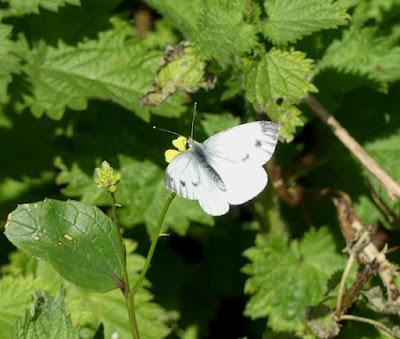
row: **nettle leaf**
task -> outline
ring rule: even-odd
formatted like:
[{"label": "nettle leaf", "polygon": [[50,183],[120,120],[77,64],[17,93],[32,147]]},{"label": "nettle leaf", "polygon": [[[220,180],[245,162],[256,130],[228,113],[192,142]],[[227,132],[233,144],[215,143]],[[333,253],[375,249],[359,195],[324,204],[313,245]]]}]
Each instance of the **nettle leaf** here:
[{"label": "nettle leaf", "polygon": [[14,278],[10,276],[5,276],[0,281],[0,337],[6,339],[11,338],[11,330],[16,320],[23,315],[27,305],[30,295],[34,292],[35,286],[31,276]]},{"label": "nettle leaf", "polygon": [[22,0],[8,0],[9,5],[15,14],[19,16],[31,13],[39,14],[39,8],[41,7],[44,9],[55,12],[58,11],[59,7],[69,5],[73,5],[80,6],[80,0],[28,0],[30,1]]},{"label": "nettle leaf", "polygon": [[306,233],[303,239],[299,241],[295,240],[290,243],[278,236],[258,236],[256,240],[256,246],[245,251],[245,255],[252,262],[244,267],[243,271],[251,276],[246,282],[245,291],[252,296],[246,306],[246,314],[253,318],[268,317],[268,324],[274,331],[290,331],[301,335],[305,328],[305,312],[308,306],[314,305],[322,299],[327,289],[327,283],[330,276],[344,264],[344,258],[336,251],[334,239],[326,226],[317,230],[312,230]]},{"label": "nettle leaf", "polygon": [[73,201],[64,202],[55,200],[46,200],[42,202],[20,205],[9,215],[4,233],[13,244],[29,253],[50,263],[65,278],[80,286],[103,292],[118,288],[122,279],[123,263],[123,250],[111,219],[96,207]]},{"label": "nettle leaf", "polygon": [[273,49],[267,53],[258,61],[251,61],[247,68],[245,79],[246,97],[253,105],[255,110],[259,112],[266,112],[274,121],[278,121],[282,126],[282,136],[290,140],[294,133],[295,127],[303,124],[299,117],[301,112],[293,105],[310,92],[317,92],[317,88],[310,82],[312,76],[313,60],[305,58],[305,54],[298,51],[285,51],[277,49]]},{"label": "nettle leaf", "polygon": [[359,29],[355,28],[345,32],[341,40],[335,40],[329,47],[318,65],[318,71],[329,69],[335,69],[341,72],[364,76],[370,79],[380,82],[392,82],[400,79],[400,47],[396,45],[396,40],[389,37],[378,36],[375,28],[369,28]]},{"label": "nettle leaf", "polygon": [[[118,20],[113,20],[114,28],[100,34],[98,40],[91,40],[81,43],[74,47],[60,43],[56,49],[40,42],[33,50],[27,60],[28,64],[25,69],[32,86],[32,96],[26,97],[26,101],[30,106],[34,115],[40,117],[44,112],[53,119],[60,119],[67,107],[77,110],[86,109],[88,98],[100,98],[106,100],[111,100],[134,112],[145,121],[150,119],[150,110],[139,105],[138,99],[145,94],[152,81],[162,53],[155,50],[150,50],[132,37],[132,29],[129,24]],[[154,113],[169,116],[178,116],[183,110],[176,101],[153,110]]]},{"label": "nettle leaf", "polygon": [[190,40],[195,35],[197,31],[197,27],[199,20],[200,16],[200,12],[202,5],[203,0],[165,0],[161,1],[157,0],[145,0],[146,3],[161,13],[164,18],[175,27],[186,35]]},{"label": "nettle leaf", "polygon": [[171,95],[178,91],[193,93],[201,88],[208,89],[213,87],[215,82],[213,78],[206,79],[205,69],[206,65],[205,61],[196,54],[189,42],[185,41],[176,46],[168,46],[164,55],[163,62],[158,71],[155,81],[149,90],[147,94],[140,99],[141,105],[158,105],[165,101]]},{"label": "nettle leaf", "polygon": [[197,34],[192,37],[201,54],[208,58],[214,58],[222,65],[227,64],[232,58],[243,55],[245,53],[250,51],[257,43],[256,36],[256,27],[244,21],[244,17],[249,9],[249,3],[245,0],[233,0],[229,1],[221,0],[203,0]]},{"label": "nettle leaf", "polygon": [[247,1],[243,0],[223,1],[225,0],[206,0],[202,1],[196,0],[170,0],[162,1],[146,0],[146,2],[160,12],[169,22],[180,30],[189,40],[193,41],[195,47],[203,57],[216,59],[222,65],[226,65],[230,60],[251,50],[257,44],[256,34],[257,32],[256,27],[245,21],[245,16],[249,15],[248,11],[249,9]]},{"label": "nettle leaf", "polygon": [[0,102],[4,102],[6,100],[8,85],[12,78],[11,74],[19,71],[20,66],[19,59],[15,53],[14,48],[15,50],[14,42],[9,39],[12,30],[11,26],[0,24],[0,64],[2,65],[0,69]]},{"label": "nettle leaf", "polygon": [[337,1],[331,0],[265,0],[264,4],[267,15],[267,19],[263,31],[264,35],[275,44],[286,44],[300,39],[305,36],[324,29],[336,28],[340,25],[346,25],[348,17],[345,10]]},{"label": "nettle leaf", "polygon": [[[118,170],[122,175],[116,194],[116,199],[122,206],[118,211],[119,220],[122,224],[130,227],[137,224],[145,223],[150,234],[152,229],[156,226],[159,214],[167,199],[170,193],[166,188],[164,182],[164,170],[148,160],[141,161],[125,156],[120,155],[119,160],[121,166]],[[81,196],[83,201],[92,204],[98,203],[109,204],[111,201],[107,199],[103,192],[96,187],[92,177],[84,172],[77,164],[74,164],[71,170],[64,166],[57,182],[60,184],[68,184],[63,193],[70,196]],[[209,225],[213,225],[213,218],[202,211],[197,202],[177,197],[176,197],[168,211],[165,221],[166,228],[171,227],[175,232],[184,235],[191,221],[197,222]]]},{"label": "nettle leaf", "polygon": [[61,294],[56,298],[47,292],[36,291],[33,296],[30,308],[27,310],[24,318],[17,321],[13,330],[13,338],[17,339],[44,338],[77,339],[81,338],[79,328],[73,326],[70,316],[66,313],[64,305],[64,296]]},{"label": "nettle leaf", "polygon": [[[124,298],[120,290],[116,290],[106,293],[99,293],[84,289],[63,280],[59,275],[50,265],[43,261],[36,261],[34,265],[30,265],[31,269],[30,274],[34,274],[37,278],[33,284],[34,288],[45,290],[55,293],[62,287],[65,289],[65,302],[67,311],[71,314],[72,321],[75,326],[79,326],[83,331],[92,332],[98,328],[101,323],[104,327],[104,337],[109,338],[118,334],[120,338],[131,338],[130,327]],[[169,323],[171,319],[171,315],[159,305],[154,302],[152,294],[148,290],[150,283],[145,279],[144,287],[140,288],[135,297],[135,301],[136,315],[141,337],[147,339],[160,339],[166,337],[169,332]],[[129,240],[126,240],[128,273],[130,281],[134,283],[138,277],[140,271],[143,267],[145,258],[134,252],[136,249],[136,244]],[[14,260],[13,265],[18,270],[24,269],[25,263],[18,269]],[[28,304],[29,294],[25,299],[26,303],[25,308]],[[93,338],[93,332],[92,335],[85,336],[85,338]],[[22,317],[24,309],[18,314]]]}]

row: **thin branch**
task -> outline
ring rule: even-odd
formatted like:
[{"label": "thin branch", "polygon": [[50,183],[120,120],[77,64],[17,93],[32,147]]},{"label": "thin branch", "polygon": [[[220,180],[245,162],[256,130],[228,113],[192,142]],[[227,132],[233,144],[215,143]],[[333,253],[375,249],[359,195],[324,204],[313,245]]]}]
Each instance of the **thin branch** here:
[{"label": "thin branch", "polygon": [[162,210],[156,227],[152,236],[151,243],[146,259],[145,263],[137,280],[134,286],[131,291],[131,298],[133,299],[141,286],[143,281],[150,266],[151,262],[160,234],[163,223],[167,212],[172,202],[176,195],[175,193],[171,193],[164,206]]},{"label": "thin branch", "polygon": [[353,251],[350,255],[348,260],[340,282],[337,300],[336,307],[336,316],[339,317],[342,312],[342,301],[345,289],[345,284],[355,259],[355,254]]},{"label": "thin branch", "polygon": [[[357,256],[357,259],[361,264],[368,265],[375,262],[378,266],[377,272],[386,288],[389,300],[400,304],[400,293],[398,287],[396,286],[395,279],[397,273],[395,268],[386,258],[385,251],[379,251],[377,247],[370,241],[361,249]],[[345,192],[336,191],[332,196],[334,204],[336,208],[342,232],[348,244],[355,242],[366,232],[368,232],[358,218],[354,210],[350,197]]]},{"label": "thin branch", "polygon": [[317,116],[330,127],[332,131],[338,138],[377,179],[386,190],[389,196],[393,199],[400,198],[400,186],[393,178],[389,176],[375,160],[370,157],[362,147],[340,124],[321,104],[315,97],[310,95],[304,99]]},{"label": "thin branch", "polygon": [[362,322],[367,323],[374,326],[395,338],[399,338],[399,337],[396,333],[386,326],[379,322],[372,319],[361,317],[350,315],[344,315],[340,317],[340,320],[350,320]]}]

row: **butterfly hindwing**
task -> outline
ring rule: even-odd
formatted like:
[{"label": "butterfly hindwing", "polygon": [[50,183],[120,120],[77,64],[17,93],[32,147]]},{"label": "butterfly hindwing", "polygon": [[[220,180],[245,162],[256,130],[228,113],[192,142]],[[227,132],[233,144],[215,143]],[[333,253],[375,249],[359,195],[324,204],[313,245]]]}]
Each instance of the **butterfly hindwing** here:
[{"label": "butterfly hindwing", "polygon": [[212,174],[199,160],[192,151],[189,150],[176,156],[168,166],[166,171],[165,182],[167,188],[185,198],[193,200],[198,200],[200,205],[205,212],[211,215],[222,215],[228,212],[229,208],[229,205],[226,200],[223,193],[214,180]]}]

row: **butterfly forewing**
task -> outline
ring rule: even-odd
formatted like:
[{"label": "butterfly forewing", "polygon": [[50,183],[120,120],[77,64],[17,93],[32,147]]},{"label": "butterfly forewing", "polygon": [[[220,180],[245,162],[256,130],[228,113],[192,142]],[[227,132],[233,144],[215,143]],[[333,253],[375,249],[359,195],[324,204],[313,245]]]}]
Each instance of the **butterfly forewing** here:
[{"label": "butterfly forewing", "polygon": [[209,154],[213,154],[217,156],[222,157],[234,162],[240,162],[263,165],[270,159],[275,149],[279,134],[279,125],[273,122],[267,121],[259,121],[255,122],[239,125],[220,132],[207,139],[203,144]]}]

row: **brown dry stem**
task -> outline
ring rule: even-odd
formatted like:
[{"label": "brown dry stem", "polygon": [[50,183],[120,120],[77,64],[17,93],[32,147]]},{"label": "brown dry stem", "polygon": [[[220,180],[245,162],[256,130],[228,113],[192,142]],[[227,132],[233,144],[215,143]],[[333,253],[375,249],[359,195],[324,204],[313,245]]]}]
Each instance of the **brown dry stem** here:
[{"label": "brown dry stem", "polygon": [[362,147],[340,124],[322,105],[314,96],[310,95],[304,99],[304,100],[318,117],[329,126],[332,131],[343,144],[346,147],[352,152],[355,156],[377,179],[387,192],[392,199],[400,198],[400,185],[391,177],[385,171],[374,159],[370,157]]}]

